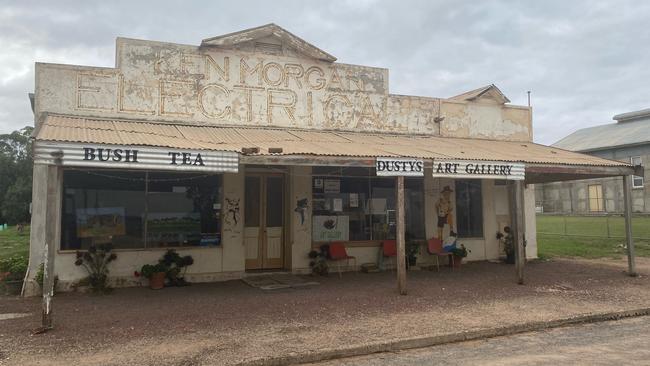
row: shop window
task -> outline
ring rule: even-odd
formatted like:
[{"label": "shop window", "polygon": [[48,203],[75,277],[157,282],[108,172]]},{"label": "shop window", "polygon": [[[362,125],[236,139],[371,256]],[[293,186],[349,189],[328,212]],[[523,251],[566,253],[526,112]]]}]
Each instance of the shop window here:
[{"label": "shop window", "polygon": [[482,200],[482,189],[481,180],[455,180],[457,230],[459,237],[483,237],[483,223]]},{"label": "shop window", "polygon": [[603,212],[603,204],[602,185],[597,184],[588,186],[589,210],[592,212]]},{"label": "shop window", "polygon": [[61,249],[66,250],[85,249],[94,244],[111,244],[117,249],[129,249],[157,247],[211,245],[220,243],[220,206],[221,185],[219,176],[189,174],[100,170],[93,171],[65,170],[63,180],[63,208],[61,238]]},{"label": "shop window", "polygon": [[[395,239],[396,230],[395,189],[395,179],[386,177],[375,177],[374,169],[362,168],[314,167],[312,182],[313,191],[314,241],[323,241],[346,240],[353,241]],[[415,239],[424,239],[424,200],[422,179],[405,179],[405,228],[407,237]],[[345,230],[345,233],[337,232],[331,237],[319,236],[318,226],[322,224],[330,226],[334,225],[340,230]]]},{"label": "shop window", "polygon": [[[632,188],[643,188],[644,184],[644,177],[634,176],[632,176]],[[631,157],[631,164],[636,166],[637,165],[642,165],[642,161],[640,156],[634,156],[636,157]]]}]

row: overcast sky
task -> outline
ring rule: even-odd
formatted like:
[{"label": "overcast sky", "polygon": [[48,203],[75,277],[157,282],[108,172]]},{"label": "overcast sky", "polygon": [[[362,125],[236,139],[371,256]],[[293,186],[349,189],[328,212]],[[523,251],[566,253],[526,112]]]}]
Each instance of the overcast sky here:
[{"label": "overcast sky", "polygon": [[273,22],[333,55],[341,62],[388,68],[390,93],[439,97],[449,97],[493,82],[516,104],[527,105],[526,91],[531,90],[534,110],[535,141],[550,144],[579,128],[612,122],[612,115],[650,107],[650,1],[412,1],[351,0],[347,1],[161,1],[0,1],[0,134],[34,123],[27,94],[34,89],[34,61],[100,66],[114,66],[114,39],[119,36],[198,45],[205,38]]}]

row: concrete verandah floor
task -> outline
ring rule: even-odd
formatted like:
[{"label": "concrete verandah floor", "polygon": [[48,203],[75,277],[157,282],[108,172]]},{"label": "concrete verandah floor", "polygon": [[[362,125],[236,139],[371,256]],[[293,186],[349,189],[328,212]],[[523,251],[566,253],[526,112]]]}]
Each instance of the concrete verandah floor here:
[{"label": "concrete verandah floor", "polygon": [[395,271],[372,274],[344,273],[341,279],[336,272],[325,278],[317,276],[318,286],[270,291],[255,289],[239,280],[154,291],[145,288],[116,289],[111,295],[60,294],[55,297],[54,307],[55,330],[42,335],[31,336],[29,331],[40,325],[40,298],[0,298],[0,313],[31,313],[27,317],[0,321],[0,358],[7,364],[117,364],[183,365],[188,364],[233,364],[241,361],[320,349],[341,347],[407,337],[428,336],[535,321],[542,321],[579,314],[630,309],[650,306],[650,261],[641,257],[638,266],[641,276],[634,278],[624,275],[625,261],[556,260],[549,262],[531,262],[526,268],[526,285],[517,285],[514,266],[483,262],[464,264],[460,271],[412,271],[408,273],[409,296],[401,296],[397,294]]}]

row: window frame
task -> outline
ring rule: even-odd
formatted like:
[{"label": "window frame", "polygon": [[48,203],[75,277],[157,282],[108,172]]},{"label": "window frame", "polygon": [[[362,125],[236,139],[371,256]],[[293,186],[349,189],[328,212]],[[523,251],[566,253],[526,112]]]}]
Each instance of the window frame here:
[{"label": "window frame", "polygon": [[[587,184],[588,190],[588,207],[590,213],[601,213],[605,212],[604,198],[603,194],[602,183],[597,183],[593,184]],[[591,192],[591,187],[596,187],[596,192],[600,194],[596,197],[592,197]],[[591,203],[593,199],[598,203],[597,205],[599,209],[593,211]]]},{"label": "window frame", "polygon": [[[457,192],[454,192],[454,211],[456,227],[456,232],[459,238],[473,240],[485,240],[485,218],[483,212],[484,208],[483,185],[483,179],[455,179],[454,182],[454,188]],[[481,229],[481,236],[469,235],[471,236],[465,236],[460,233],[459,226],[459,206],[457,196],[458,187],[457,186],[458,182],[472,182],[477,180],[479,183],[479,190],[481,198],[480,200],[481,210],[480,209],[481,223],[480,225]]]},{"label": "window frame", "polygon": [[[632,185],[632,189],[639,189],[644,188],[644,178],[643,176],[639,177],[639,176],[632,175],[631,178]],[[630,158],[630,162],[632,166],[638,165],[642,165],[642,157],[640,156],[631,156]],[[640,180],[641,184],[640,185],[636,185],[636,180]],[[635,164],[634,160],[638,158],[638,164]]]},{"label": "window frame", "polygon": [[[117,248],[113,247],[112,251],[120,252],[157,251],[163,252],[170,249],[179,250],[197,250],[205,250],[221,248],[223,244],[224,217],[223,212],[225,201],[225,194],[222,193],[219,198],[219,203],[221,208],[219,229],[219,233],[221,240],[219,245],[211,245],[203,246],[199,245],[183,246],[148,247],[146,239],[147,235],[146,230],[143,234],[144,246],[137,248]],[[89,171],[106,172],[122,172],[143,173],[145,176],[145,190],[142,192],[145,197],[145,213],[148,207],[149,173],[180,173],[195,174],[198,172],[186,171],[188,172],[178,171],[138,169],[116,169],[104,168],[82,169],[71,167],[65,167],[62,173],[61,186],[62,196],[61,194],[60,214],[62,219],[64,214],[64,203],[65,183],[63,177],[65,171],[81,171],[85,172]],[[60,219],[59,226],[60,234],[58,237],[59,242],[56,248],[57,253],[66,253],[85,252],[88,248],[72,249],[63,249],[63,221]],[[207,174],[218,178],[221,190],[224,184],[223,173],[213,173]]]}]

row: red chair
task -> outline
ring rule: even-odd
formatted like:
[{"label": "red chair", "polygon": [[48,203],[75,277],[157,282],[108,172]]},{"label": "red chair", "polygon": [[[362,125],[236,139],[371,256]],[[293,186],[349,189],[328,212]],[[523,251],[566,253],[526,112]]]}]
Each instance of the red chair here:
[{"label": "red chair", "polygon": [[382,256],[383,258],[387,258],[394,257],[396,262],[397,258],[397,251],[396,240],[386,240],[382,241]]},{"label": "red chair", "polygon": [[349,264],[350,260],[354,260],[354,267],[356,271],[356,257],[348,255],[344,244],[340,242],[332,242],[329,246],[329,253],[330,257],[329,259],[333,261],[338,262],[339,277],[343,276],[341,275],[341,267],[340,262],[344,260],[346,261],[346,265],[349,269]]},{"label": "red chair", "polygon": [[443,249],[442,240],[436,238],[432,238],[428,240],[428,253],[435,256],[436,260],[437,270],[439,271],[440,266],[439,265],[439,257],[449,257],[449,261],[452,265],[452,271],[454,262],[453,264],[454,259],[453,257],[453,253],[444,251]]}]

